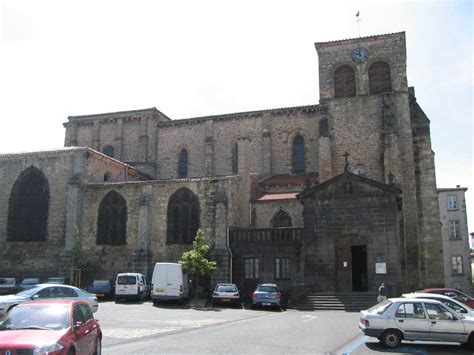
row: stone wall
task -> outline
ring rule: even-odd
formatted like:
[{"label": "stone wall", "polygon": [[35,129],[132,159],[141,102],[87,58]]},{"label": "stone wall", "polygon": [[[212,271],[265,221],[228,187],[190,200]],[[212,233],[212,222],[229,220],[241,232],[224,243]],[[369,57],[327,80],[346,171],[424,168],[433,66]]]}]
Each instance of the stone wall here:
[{"label": "stone wall", "polygon": [[[59,151],[37,152],[33,153],[0,155],[0,275],[5,276],[27,277],[68,276],[68,269],[63,263],[62,253],[65,245],[66,223],[69,183],[74,177],[74,165],[80,163],[85,152],[84,150],[65,149]],[[39,242],[7,242],[7,224],[9,212],[9,200],[13,185],[23,170],[32,166],[39,168],[48,181],[50,192],[50,199],[49,203],[47,240]]]},{"label": "stone wall", "polygon": [[[226,195],[229,188],[225,180],[198,180],[182,182],[178,181],[172,181],[162,182],[158,181],[87,185],[84,192],[84,211],[83,248],[92,261],[98,265],[97,276],[111,278],[120,272],[139,271],[151,276],[155,262],[177,262],[184,252],[192,248],[192,244],[171,244],[166,241],[167,225],[167,211],[169,198],[180,188],[185,187],[191,190],[198,198],[201,212],[200,217],[201,226],[210,245],[225,250],[227,217],[225,197],[220,202],[216,202],[217,190]],[[126,201],[128,217],[127,222],[127,240],[126,245],[116,246],[96,246],[98,214],[99,205],[105,195],[113,190],[122,195]],[[136,263],[137,259],[142,259],[142,263]],[[219,212],[215,209],[220,203]]]},{"label": "stone wall", "polygon": [[303,227],[303,218],[302,213],[303,207],[299,201],[295,199],[291,200],[272,201],[258,202],[254,202],[253,206],[255,209],[255,220],[252,224],[257,228],[272,228],[272,220],[275,215],[281,210],[285,211],[291,218],[293,227]]}]

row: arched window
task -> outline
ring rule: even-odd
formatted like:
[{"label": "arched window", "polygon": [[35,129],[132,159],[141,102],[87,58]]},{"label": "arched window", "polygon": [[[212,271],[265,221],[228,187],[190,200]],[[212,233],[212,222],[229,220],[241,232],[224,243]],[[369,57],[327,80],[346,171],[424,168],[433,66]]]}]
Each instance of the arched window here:
[{"label": "arched window", "polygon": [[344,65],[337,68],[334,74],[334,80],[335,96],[336,98],[341,97],[352,97],[356,96],[356,92],[355,71],[350,65]]},{"label": "arched window", "polygon": [[113,146],[109,145],[108,145],[103,148],[103,154],[104,154],[112,158],[114,158],[114,150]]},{"label": "arched window", "polygon": [[115,191],[112,191],[105,195],[100,204],[99,209],[98,223],[97,242],[98,245],[121,245],[126,244],[127,212],[127,208],[125,199],[120,194]]},{"label": "arched window", "polygon": [[390,92],[392,91],[391,79],[390,68],[388,64],[381,61],[379,61],[372,64],[369,68],[369,88],[370,94],[376,94]]},{"label": "arched window", "polygon": [[182,149],[180,153],[179,158],[178,174],[179,178],[183,178],[187,177],[188,173],[188,154],[186,149]]},{"label": "arched window", "polygon": [[297,135],[293,141],[293,152],[292,150],[293,156],[293,173],[303,173],[305,170],[305,152],[304,139],[301,135]]},{"label": "arched window", "polygon": [[42,171],[35,167],[31,166],[22,172],[15,182],[13,186],[9,201],[9,211],[7,229],[7,241],[45,241],[47,234],[47,227],[50,193],[48,181]]},{"label": "arched window", "polygon": [[232,172],[234,173],[238,173],[238,143],[235,143],[232,149]]},{"label": "arched window", "polygon": [[181,188],[171,196],[168,204],[167,217],[167,243],[191,243],[195,240],[196,233],[200,225],[200,212],[198,199],[193,192],[186,188]]},{"label": "arched window", "polygon": [[272,227],[275,228],[290,227],[292,226],[292,222],[290,217],[285,211],[281,210],[273,217],[272,223]]}]

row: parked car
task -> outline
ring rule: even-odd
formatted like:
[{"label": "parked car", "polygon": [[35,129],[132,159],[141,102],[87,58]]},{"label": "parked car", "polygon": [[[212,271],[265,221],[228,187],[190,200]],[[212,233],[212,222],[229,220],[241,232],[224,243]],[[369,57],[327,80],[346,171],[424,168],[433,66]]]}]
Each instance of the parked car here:
[{"label": "parked car", "polygon": [[428,341],[457,342],[468,345],[474,348],[474,318],[462,316],[439,301],[419,298],[393,298],[384,301],[367,310],[361,310],[359,328],[365,335],[378,338],[386,347],[393,348],[397,347],[402,340],[417,341]]},{"label": "parked car", "polygon": [[133,299],[138,301],[149,298],[150,292],[150,287],[145,276],[139,273],[121,273],[117,275],[115,286],[115,297],[114,295],[115,302],[118,302],[122,299]]},{"label": "parked car", "polygon": [[402,297],[405,298],[416,298],[433,299],[439,301],[455,311],[460,314],[465,316],[474,317],[474,310],[468,306],[450,297],[444,295],[432,293],[412,293],[408,294],[403,294]]},{"label": "parked car", "polygon": [[96,312],[98,308],[97,298],[96,295],[72,286],[65,285],[41,284],[30,289],[19,292],[17,294],[13,295],[0,296],[0,317],[6,314],[10,310],[19,304],[30,301],[70,299],[84,301],[89,304],[92,312]]},{"label": "parked car", "polygon": [[178,263],[156,263],[153,272],[151,286],[151,297],[155,305],[158,301],[171,300],[184,301],[189,295],[189,284],[187,274],[183,272],[182,265]]},{"label": "parked car", "polygon": [[19,305],[13,309],[0,320],[0,349],[6,349],[6,354],[85,354],[89,355],[101,353],[102,332],[99,324],[94,318],[89,306],[86,302],[74,300],[47,300],[49,301],[26,302]]},{"label": "parked car", "polygon": [[240,303],[241,300],[240,293],[236,285],[231,283],[217,283],[212,294],[212,301],[213,305],[218,304],[235,304]]},{"label": "parked car", "polygon": [[49,277],[51,278],[47,278],[46,283],[59,284],[67,284],[69,283],[67,278],[61,277]]},{"label": "parked car", "polygon": [[20,285],[19,285],[22,290],[24,290],[32,288],[36,285],[41,284],[41,279],[39,278],[26,278],[21,281]]},{"label": "parked car", "polygon": [[256,288],[252,295],[252,307],[259,306],[266,306],[281,307],[281,293],[277,285],[272,283],[266,283],[264,284],[259,284]]},{"label": "parked car", "polygon": [[474,308],[474,299],[471,297],[460,291],[456,289],[448,288],[428,288],[430,289],[420,290],[422,291],[417,291],[417,293],[433,293],[448,296],[461,302],[467,305],[471,308]]},{"label": "parked car", "polygon": [[11,278],[7,277],[9,278],[0,278],[0,294],[12,294],[16,293],[19,289],[19,285],[16,278]]},{"label": "parked car", "polygon": [[91,284],[87,289],[88,292],[93,293],[99,298],[108,299],[112,299],[114,295],[114,291],[113,282],[110,280],[93,280]]}]

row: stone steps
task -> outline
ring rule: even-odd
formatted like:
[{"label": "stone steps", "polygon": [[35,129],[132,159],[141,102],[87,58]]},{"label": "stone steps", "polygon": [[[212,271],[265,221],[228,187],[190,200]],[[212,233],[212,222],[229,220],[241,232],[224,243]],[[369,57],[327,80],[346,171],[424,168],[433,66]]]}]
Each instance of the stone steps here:
[{"label": "stone steps", "polygon": [[350,311],[357,312],[371,307],[377,303],[377,298],[378,294],[374,292],[337,292],[333,293],[311,293],[306,295],[305,297],[296,308],[300,310],[329,310]]}]

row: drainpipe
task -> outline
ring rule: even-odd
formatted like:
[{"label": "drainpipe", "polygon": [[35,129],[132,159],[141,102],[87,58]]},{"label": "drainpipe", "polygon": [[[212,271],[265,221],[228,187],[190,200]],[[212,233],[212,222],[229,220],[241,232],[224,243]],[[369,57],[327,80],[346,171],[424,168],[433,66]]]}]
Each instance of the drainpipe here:
[{"label": "drainpipe", "polygon": [[230,283],[232,283],[232,271],[233,263],[232,265],[233,259],[233,255],[230,247],[229,238],[229,229],[227,226],[226,231],[226,246],[228,251],[230,255],[230,270],[229,268]]}]

